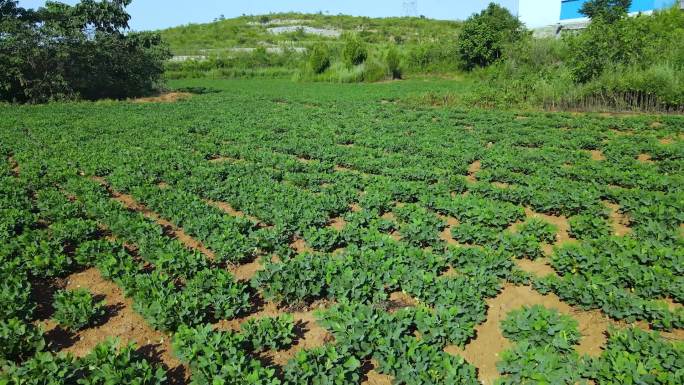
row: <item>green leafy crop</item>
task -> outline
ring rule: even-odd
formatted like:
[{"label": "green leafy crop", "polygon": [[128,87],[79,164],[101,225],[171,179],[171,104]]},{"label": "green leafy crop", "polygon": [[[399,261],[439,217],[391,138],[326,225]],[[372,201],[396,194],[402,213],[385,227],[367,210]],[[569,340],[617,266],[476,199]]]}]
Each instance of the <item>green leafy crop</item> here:
[{"label": "green leafy crop", "polygon": [[55,293],[53,306],[55,311],[53,315],[54,320],[62,327],[74,332],[90,326],[100,317],[104,316],[105,312],[105,301],[96,302],[91,293],[84,289],[78,289],[72,291],[62,290]]},{"label": "green leafy crop", "polygon": [[295,325],[293,315],[282,315],[277,317],[267,317],[259,319],[250,319],[241,325],[242,333],[255,350],[280,350],[285,349],[292,345],[295,335]]},{"label": "green leafy crop", "polygon": [[504,336],[516,342],[526,341],[533,346],[550,346],[559,351],[570,351],[578,343],[581,336],[577,328],[578,324],[576,320],[569,316],[560,314],[556,309],[548,309],[540,305],[535,305],[531,307],[526,307],[510,312],[502,322],[501,327]]}]

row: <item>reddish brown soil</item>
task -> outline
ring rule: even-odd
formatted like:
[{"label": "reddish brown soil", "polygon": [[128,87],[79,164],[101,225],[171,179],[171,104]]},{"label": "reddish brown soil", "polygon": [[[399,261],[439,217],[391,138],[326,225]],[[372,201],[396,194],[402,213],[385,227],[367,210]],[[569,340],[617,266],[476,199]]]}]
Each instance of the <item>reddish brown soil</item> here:
[{"label": "reddish brown soil", "polygon": [[67,289],[87,288],[94,296],[104,299],[107,306],[107,314],[98,325],[81,331],[71,338],[52,323],[47,323],[47,335],[49,342],[61,347],[60,351],[71,353],[79,357],[86,355],[99,343],[110,337],[119,338],[122,344],[134,341],[143,353],[154,362],[163,363],[172,373],[179,374],[188,372],[172,354],[169,337],[163,333],[153,330],[140,315],[134,312],[132,306],[132,300],[124,297],[122,290],[114,283],[103,278],[97,269],[92,268],[72,275],[68,278]]},{"label": "reddish brown soil", "polygon": [[[335,340],[334,337],[325,329],[319,326],[314,315],[314,311],[302,311],[300,312],[292,312],[295,322],[298,326],[299,332],[299,338],[293,346],[286,350],[277,352],[273,351],[267,352],[261,355],[275,364],[282,367],[302,349],[310,349],[322,346]],[[278,308],[276,304],[268,302],[261,311],[242,318],[231,320],[224,320],[220,321],[216,324],[216,328],[220,330],[226,330],[239,331],[241,324],[250,319],[257,319],[267,317],[273,317],[287,313]]]},{"label": "reddish brown soil", "polygon": [[474,183],[477,181],[476,177],[477,171],[478,173],[481,169],[481,160],[477,160],[470,164],[468,168],[468,173],[467,180],[472,183]]},{"label": "reddish brown soil", "polygon": [[300,238],[297,238],[290,246],[298,253],[307,253],[314,252],[312,248],[308,246],[304,240]]},{"label": "reddish brown soil", "polygon": [[535,260],[523,259],[515,259],[515,263],[520,269],[524,271],[535,275],[541,277],[548,275],[556,275],[555,270],[550,266],[548,258],[539,258]]},{"label": "reddish brown soil", "polygon": [[452,238],[451,231],[452,228],[459,225],[459,221],[455,218],[450,216],[438,215],[442,221],[446,222],[447,225],[444,229],[440,234],[440,239],[441,239],[451,245],[460,245],[457,241]]},{"label": "reddish brown soil", "polygon": [[623,236],[632,232],[632,229],[627,226],[630,222],[629,218],[623,214],[619,211],[620,207],[619,205],[612,203],[608,201],[602,201],[610,210],[610,214],[609,219],[614,231],[614,235],[619,236]]},{"label": "reddish brown soil", "polygon": [[648,164],[654,163],[651,156],[648,154],[643,153],[638,155],[637,160],[642,163],[650,163]]},{"label": "reddish brown soil", "polygon": [[343,230],[346,225],[346,222],[343,217],[335,217],[337,218],[332,218],[329,223],[329,227],[338,231],[339,231]]},{"label": "reddish brown soil", "polygon": [[10,166],[11,172],[13,176],[18,177],[20,176],[20,167],[18,163],[14,157],[10,156],[8,159],[8,162]]},{"label": "reddish brown soil", "polygon": [[108,184],[105,179],[98,177],[93,177],[94,180],[107,187],[113,198],[123,204],[127,209],[139,212],[149,219],[153,220],[163,227],[169,236],[176,239],[190,249],[196,250],[202,253],[209,258],[214,259],[216,254],[204,246],[203,244],[187,234],[181,229],[177,227],[172,223],[165,219],[155,212],[149,209],[135,200],[135,198],[128,194],[124,194],[114,190]]},{"label": "reddish brown soil", "polygon": [[243,160],[239,159],[230,157],[220,156],[208,160],[209,163],[214,163],[233,162],[240,162]]},{"label": "reddish brown soil", "polygon": [[388,375],[378,373],[375,368],[377,368],[377,362],[371,360],[363,369],[367,371],[362,379],[361,385],[392,385],[393,377]]},{"label": "reddish brown soil", "polygon": [[190,98],[193,94],[182,92],[170,92],[154,97],[149,97],[133,99],[133,103],[171,103]]},{"label": "reddish brown soil", "polygon": [[262,223],[257,218],[249,215],[239,210],[234,209],[231,205],[225,202],[216,201],[210,200],[205,200],[206,203],[219,209],[232,216],[248,218],[252,221],[258,223]]},{"label": "reddish brown soil", "polygon": [[448,353],[461,355],[469,362],[478,368],[481,382],[486,385],[491,385],[499,375],[495,365],[500,358],[500,353],[511,346],[510,342],[503,336],[499,327],[501,322],[509,312],[524,306],[529,306],[537,304],[556,309],[563,313],[573,316],[579,323],[579,329],[582,334],[582,340],[577,349],[580,354],[599,355],[606,340],[605,332],[610,324],[609,320],[598,311],[585,312],[576,310],[561,301],[554,295],[541,295],[530,287],[507,285],[497,297],[487,300],[489,309],[486,322],[476,327],[477,337],[463,349],[456,346],[449,346],[445,349]]},{"label": "reddish brown soil", "polygon": [[592,160],[597,161],[603,161],[606,159],[601,150],[590,150],[589,152]]},{"label": "reddish brown soil", "polygon": [[257,259],[252,262],[244,264],[231,268],[231,272],[237,280],[248,281],[255,275],[258,271],[263,269],[263,264]]},{"label": "reddish brown soil", "polygon": [[570,227],[567,218],[564,216],[556,216],[539,213],[535,212],[530,208],[526,207],[525,212],[527,218],[538,218],[552,224],[557,227],[558,230],[555,245],[561,245],[561,244],[574,241],[574,239],[569,236],[569,231]]},{"label": "reddish brown soil", "polygon": [[334,167],[334,171],[341,172],[352,172],[355,171],[350,168],[345,167],[340,165],[335,165]]},{"label": "reddish brown soil", "polygon": [[401,291],[394,291],[389,296],[389,309],[390,311],[408,307],[413,307],[418,305],[418,301],[406,293]]}]

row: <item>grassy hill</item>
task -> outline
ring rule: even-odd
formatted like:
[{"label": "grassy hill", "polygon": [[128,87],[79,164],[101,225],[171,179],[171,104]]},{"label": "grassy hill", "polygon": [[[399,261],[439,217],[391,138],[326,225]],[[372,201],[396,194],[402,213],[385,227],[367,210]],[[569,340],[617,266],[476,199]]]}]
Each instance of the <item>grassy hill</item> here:
[{"label": "grassy hill", "polygon": [[255,48],[261,46],[270,46],[305,47],[317,42],[323,41],[334,45],[346,34],[353,34],[369,44],[416,44],[450,40],[454,40],[460,31],[461,23],[456,21],[437,20],[424,18],[375,18],[340,15],[335,16],[318,14],[282,13],[258,16],[245,16],[202,24],[190,24],[162,30],[161,34],[176,55],[194,55],[212,52],[229,51],[236,48]]}]

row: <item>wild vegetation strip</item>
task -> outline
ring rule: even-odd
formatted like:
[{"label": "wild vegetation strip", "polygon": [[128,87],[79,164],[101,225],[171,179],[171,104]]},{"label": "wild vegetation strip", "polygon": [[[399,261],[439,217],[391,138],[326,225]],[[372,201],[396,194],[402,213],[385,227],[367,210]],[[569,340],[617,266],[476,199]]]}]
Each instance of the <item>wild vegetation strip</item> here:
[{"label": "wild vegetation strip", "polygon": [[[608,117],[554,113],[520,113],[413,106],[379,102],[426,91],[433,83],[420,81],[342,87],[317,83],[291,88],[289,81],[214,81],[211,85],[225,91],[194,96],[180,103],[55,103],[43,106],[0,107],[0,272],[1,318],[2,382],[44,376],[57,366],[65,383],[94,378],[94,368],[126,369],[144,384],[238,382],[257,377],[262,384],[308,384],[335,381],[347,384],[477,384],[481,381],[609,384],[617,377],[645,383],[657,373],[658,383],[678,383],[683,349],[682,200],[684,165],[681,116]],[[16,135],[17,121],[31,128],[31,135]],[[204,86],[199,80],[177,86]],[[118,336],[119,345],[104,340]],[[315,98],[316,109],[305,106]]]}]

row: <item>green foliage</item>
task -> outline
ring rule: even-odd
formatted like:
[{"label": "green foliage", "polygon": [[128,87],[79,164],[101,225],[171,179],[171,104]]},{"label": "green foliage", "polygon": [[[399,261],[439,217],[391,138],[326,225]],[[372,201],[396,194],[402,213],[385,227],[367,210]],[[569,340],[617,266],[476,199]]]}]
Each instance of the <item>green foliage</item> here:
[{"label": "green foliage", "polygon": [[83,385],[105,385],[113,383],[133,383],[143,385],[160,385],[166,383],[166,371],[160,366],[153,366],[136,351],[137,347],[133,343],[119,348],[117,340],[111,340],[107,342],[99,344],[87,355],[78,362],[85,369],[88,374],[77,382]]},{"label": "green foliage", "polygon": [[569,231],[569,235],[578,239],[596,239],[608,236],[610,235],[612,229],[610,223],[605,218],[601,217],[586,215],[580,215],[569,218],[569,223],[570,227]]},{"label": "green foliage", "polygon": [[327,70],[330,66],[331,62],[329,49],[326,45],[318,44],[311,48],[309,53],[308,62],[308,67],[311,72],[315,74],[320,74]]},{"label": "green foliage", "polygon": [[104,301],[96,302],[90,292],[84,289],[78,289],[73,291],[61,290],[55,293],[54,298],[53,307],[55,311],[53,315],[54,320],[62,327],[74,332],[92,325],[98,318],[103,316],[105,312],[105,305]]},{"label": "green foliage", "polygon": [[358,383],[360,380],[360,374],[361,362],[355,357],[344,350],[333,346],[327,346],[308,350],[307,349],[299,351],[295,357],[288,362],[284,369],[284,383],[293,385],[298,384],[324,384],[341,385]]},{"label": "green foliage", "polygon": [[7,36],[0,45],[0,100],[24,102],[44,102],[56,99],[67,99],[80,97],[88,99],[132,97],[151,93],[158,89],[163,71],[163,61],[171,56],[158,34],[146,32],[127,32],[129,16],[124,9],[131,1],[116,0],[99,2],[83,1],[73,6],[55,3],[48,3],[37,11],[19,8],[14,1],[5,1],[1,28]]},{"label": "green foliage", "polygon": [[501,355],[501,361],[497,362],[497,367],[502,377],[495,382],[499,385],[540,384],[562,384],[566,385],[587,384],[587,382],[583,377],[583,371],[585,367],[585,361],[574,352],[563,354],[549,346],[537,346],[527,341],[519,342],[513,349],[505,350]]},{"label": "green foliage", "polygon": [[425,342],[417,339],[412,336],[406,336],[401,339],[391,340],[387,345],[382,347],[376,356],[379,371],[393,376],[398,382],[410,385],[464,384],[473,385],[479,384],[474,367],[469,364],[461,357],[453,356],[433,347]]},{"label": "green foliage", "polygon": [[255,350],[281,350],[286,349],[292,344],[295,337],[294,329],[295,325],[293,316],[288,314],[275,317],[268,317],[257,319],[251,319],[241,325],[242,332],[246,339]]},{"label": "green foliage", "polygon": [[486,9],[468,18],[465,22],[458,41],[458,49],[462,66],[468,70],[478,67],[485,67],[492,64],[501,58],[505,45],[519,40],[524,34],[524,25],[505,8],[494,3],[490,3]]},{"label": "green foliage", "polygon": [[365,62],[368,57],[367,49],[363,43],[356,37],[351,37],[346,40],[342,53],[343,61],[349,66],[359,65]]},{"label": "green foliage", "polygon": [[591,19],[593,22],[599,19],[611,23],[627,16],[630,7],[632,3],[632,0],[590,0],[581,5],[580,12]]},{"label": "green foliage", "polygon": [[598,359],[594,360],[588,370],[589,376],[598,384],[626,384],[630,383],[667,384],[673,384],[680,383],[684,378],[682,373],[684,366],[682,359],[684,352],[684,344],[680,341],[667,341],[656,333],[648,332],[636,328],[610,329],[607,346]]},{"label": "green foliage", "polygon": [[385,61],[387,65],[388,70],[393,80],[394,79],[401,79],[402,77],[401,58],[398,50],[393,46],[388,49],[385,55]]},{"label": "green foliage", "polygon": [[32,358],[21,365],[8,365],[0,375],[0,383],[11,385],[77,384],[88,385],[104,385],[116,383],[123,383],[145,385],[159,385],[166,384],[166,372],[162,367],[151,364],[136,351],[136,346],[131,344],[120,347],[116,340],[109,340],[95,346],[92,351],[83,358],[77,359],[70,355],[43,353],[38,353]]},{"label": "green foliage", "polygon": [[577,328],[578,324],[576,320],[569,316],[560,314],[556,309],[548,309],[540,305],[536,305],[531,307],[523,307],[522,309],[511,311],[502,322],[501,327],[504,336],[516,342],[528,341],[532,346],[549,346],[559,351],[569,351],[573,350],[573,346],[579,342],[580,334]]},{"label": "green foliage", "polygon": [[275,376],[273,369],[263,367],[260,362],[248,356],[244,350],[244,337],[230,332],[222,332],[212,331],[211,325],[199,326],[193,329],[182,324],[173,337],[172,343],[174,354],[184,363],[189,364],[192,371],[191,384],[195,385],[206,384],[241,384],[276,385],[281,383]]},{"label": "green foliage", "polygon": [[518,233],[524,236],[532,236],[540,242],[551,244],[555,243],[558,230],[556,226],[537,218],[531,218],[524,222],[518,229]]},{"label": "green foliage", "polygon": [[32,324],[24,322],[15,318],[6,319],[0,319],[0,362],[5,360],[16,361],[22,361],[30,357],[35,353],[40,351],[45,347],[45,343],[42,330]]}]

